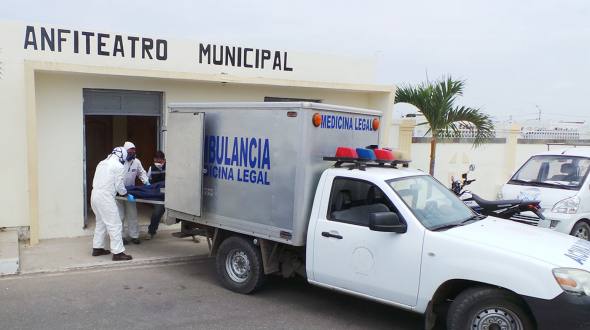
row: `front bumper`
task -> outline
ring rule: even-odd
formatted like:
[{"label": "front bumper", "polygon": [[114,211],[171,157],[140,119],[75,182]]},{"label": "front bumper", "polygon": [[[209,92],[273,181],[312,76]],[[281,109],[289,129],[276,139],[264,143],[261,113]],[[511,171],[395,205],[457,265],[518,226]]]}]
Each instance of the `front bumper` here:
[{"label": "front bumper", "polygon": [[538,330],[549,330],[560,329],[575,330],[590,329],[590,296],[578,296],[564,292],[552,300],[547,300],[525,296],[522,297],[527,303],[531,310],[537,322]]},{"label": "front bumper", "polygon": [[565,214],[549,212],[542,212],[546,219],[538,221],[538,227],[549,228],[558,232],[561,232],[566,234],[570,234],[571,230],[576,222],[580,219],[579,214]]}]

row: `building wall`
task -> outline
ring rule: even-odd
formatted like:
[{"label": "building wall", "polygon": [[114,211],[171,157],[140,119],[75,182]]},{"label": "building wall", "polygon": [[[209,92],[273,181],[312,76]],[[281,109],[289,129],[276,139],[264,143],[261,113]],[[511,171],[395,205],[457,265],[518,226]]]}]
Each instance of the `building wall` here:
[{"label": "building wall", "polygon": [[263,101],[265,96],[320,99],[325,103],[358,107],[387,106],[390,96],[383,94],[339,91],[322,89],[304,88],[242,85],[229,83],[225,84],[150,78],[118,77],[83,74],[45,73],[41,72],[36,74],[35,82],[38,135],[39,191],[39,218],[40,238],[66,237],[77,236],[86,234],[82,228],[83,220],[83,103],[82,92],[83,88],[98,88],[159,91],[164,92],[164,103],[177,102],[242,101]]},{"label": "building wall", "polygon": [[[262,69],[215,65],[199,61],[198,45],[202,43],[214,45],[213,41],[181,40],[168,39],[168,55],[166,61],[138,57],[114,56],[112,51],[116,33],[112,33],[79,27],[42,25],[29,22],[0,22],[0,106],[5,124],[0,132],[0,149],[5,154],[0,180],[7,188],[0,192],[0,206],[4,211],[0,216],[0,227],[31,226],[31,243],[36,244],[39,237],[46,238],[83,235],[83,139],[82,88],[97,88],[164,91],[164,102],[233,101],[261,101],[266,96],[320,99],[325,103],[372,108],[384,111],[386,122],[391,114],[393,86],[371,85],[375,75],[373,59],[367,59],[303,53],[290,50],[272,50],[288,53],[289,65],[294,70],[275,70],[269,66]],[[54,50],[42,46],[41,28],[48,33],[53,30],[58,38],[59,29],[67,32],[60,49],[57,42]],[[91,31],[95,33],[88,55],[80,38],[79,50],[73,41],[74,31]],[[112,54],[99,54],[96,36],[105,32],[110,34],[104,45]],[[37,43],[36,48],[28,43],[30,26],[35,30]],[[160,36],[136,36],[156,39]],[[129,36],[123,32],[121,36],[125,39]]]}]

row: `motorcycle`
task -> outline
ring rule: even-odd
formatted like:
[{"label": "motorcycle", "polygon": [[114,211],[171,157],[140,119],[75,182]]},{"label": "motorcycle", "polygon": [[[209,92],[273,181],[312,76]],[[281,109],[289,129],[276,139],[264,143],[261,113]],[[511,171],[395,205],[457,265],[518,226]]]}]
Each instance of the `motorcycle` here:
[{"label": "motorcycle", "polygon": [[[484,199],[468,190],[464,188],[477,180],[468,178],[468,173],[463,173],[460,180],[452,177],[451,190],[468,206],[478,213],[484,215],[513,220],[519,222],[536,225],[540,219],[545,219],[541,211],[540,201],[534,200],[530,201],[516,200],[501,200],[491,201]],[[520,214],[528,211],[534,213],[537,218],[530,216]],[[469,172],[474,171],[475,166],[470,164]]]}]

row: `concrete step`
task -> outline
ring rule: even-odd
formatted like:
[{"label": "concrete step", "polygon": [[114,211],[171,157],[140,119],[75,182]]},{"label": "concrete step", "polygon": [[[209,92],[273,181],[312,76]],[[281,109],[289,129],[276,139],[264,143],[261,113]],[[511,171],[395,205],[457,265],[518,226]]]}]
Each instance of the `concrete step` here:
[{"label": "concrete step", "polygon": [[4,231],[0,231],[0,276],[4,275],[8,275],[15,274],[19,271],[19,249],[18,234],[16,230],[8,230]]}]

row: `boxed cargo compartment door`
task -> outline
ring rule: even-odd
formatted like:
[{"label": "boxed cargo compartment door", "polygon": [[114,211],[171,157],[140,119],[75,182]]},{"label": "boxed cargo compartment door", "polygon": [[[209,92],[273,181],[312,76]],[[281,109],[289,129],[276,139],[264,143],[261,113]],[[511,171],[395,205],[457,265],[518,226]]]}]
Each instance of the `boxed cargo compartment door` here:
[{"label": "boxed cargo compartment door", "polygon": [[168,117],[166,143],[166,182],[165,205],[168,210],[168,216],[186,220],[190,220],[201,216],[202,206],[203,153],[204,125],[204,113],[190,112],[170,112]]}]

